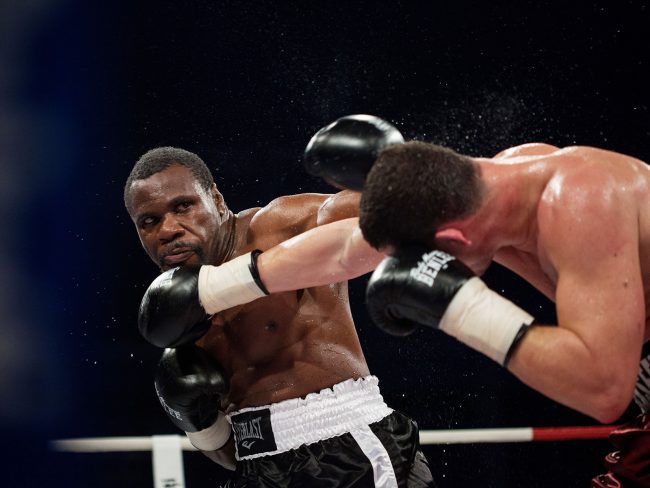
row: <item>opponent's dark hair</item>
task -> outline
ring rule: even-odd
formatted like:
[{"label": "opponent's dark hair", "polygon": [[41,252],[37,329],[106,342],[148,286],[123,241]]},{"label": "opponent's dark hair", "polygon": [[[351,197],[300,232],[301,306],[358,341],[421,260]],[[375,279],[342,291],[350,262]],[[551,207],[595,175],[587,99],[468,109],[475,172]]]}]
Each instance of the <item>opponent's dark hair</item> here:
[{"label": "opponent's dark hair", "polygon": [[435,231],[441,224],[468,216],[479,207],[484,192],[478,164],[471,159],[447,148],[423,142],[413,141],[388,147],[382,151],[367,176],[360,204],[360,226],[366,240],[375,248],[411,243],[431,244]]},{"label": "opponent's dark hair", "polygon": [[132,169],[124,187],[124,202],[128,209],[128,199],[130,190],[134,181],[148,178],[153,175],[166,169],[172,165],[177,164],[186,167],[190,170],[194,177],[205,190],[209,190],[214,183],[213,177],[208,167],[198,155],[183,149],[172,147],[159,147],[150,150],[141,156]]}]

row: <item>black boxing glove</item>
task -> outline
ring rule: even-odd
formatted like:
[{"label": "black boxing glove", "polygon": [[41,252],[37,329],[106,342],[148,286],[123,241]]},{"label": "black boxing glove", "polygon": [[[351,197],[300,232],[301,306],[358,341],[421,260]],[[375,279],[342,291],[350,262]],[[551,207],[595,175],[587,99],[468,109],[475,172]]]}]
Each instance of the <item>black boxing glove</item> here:
[{"label": "black boxing glove", "polygon": [[509,357],[533,321],[533,317],[508,300],[488,288],[469,268],[452,256],[439,250],[428,251],[425,247],[413,246],[399,249],[391,256],[386,257],[376,269],[369,281],[366,292],[367,305],[371,319],[383,330],[394,335],[407,335],[414,331],[417,323],[439,329],[503,365],[507,364]]},{"label": "black boxing glove", "polygon": [[306,147],[303,160],[306,171],[313,175],[322,177],[329,183],[339,188],[361,191],[368,173],[378,156],[380,151],[391,145],[405,142],[403,136],[393,125],[377,117],[368,115],[350,115],[339,119],[318,131],[312,138]]},{"label": "black boxing glove", "polygon": [[184,266],[165,271],[156,278],[145,292],[139,309],[138,324],[140,333],[150,342],[159,347],[174,347],[196,341],[209,330],[210,324],[207,314],[200,302],[198,293],[199,267]]},{"label": "black boxing glove", "polygon": [[220,409],[221,401],[228,391],[227,381],[219,364],[204,350],[193,344],[174,349],[166,349],[159,362],[154,384],[160,402],[171,421],[186,433],[192,444],[199,450],[210,451],[223,447],[230,437],[231,431],[230,425]]},{"label": "black boxing glove", "polygon": [[238,257],[219,266],[179,267],[164,272],[155,279],[145,293],[140,306],[138,321],[140,333],[151,343],[159,347],[173,347],[194,342],[204,335],[210,327],[209,317],[217,312],[252,301],[268,294],[259,277],[256,265],[257,256],[262,252],[257,250]]}]

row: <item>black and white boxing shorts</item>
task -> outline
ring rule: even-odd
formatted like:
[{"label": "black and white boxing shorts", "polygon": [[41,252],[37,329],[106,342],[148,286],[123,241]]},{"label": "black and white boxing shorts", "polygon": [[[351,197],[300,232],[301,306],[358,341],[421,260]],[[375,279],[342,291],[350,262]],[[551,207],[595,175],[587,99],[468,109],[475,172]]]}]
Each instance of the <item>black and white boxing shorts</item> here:
[{"label": "black and white boxing shorts", "polygon": [[369,376],[358,380],[347,380],[304,398],[292,399],[267,406],[242,409],[229,415],[233,430],[238,461],[235,475],[227,487],[380,487],[385,488],[408,487],[435,487],[427,461],[419,449],[419,436],[417,424],[407,417],[387,407],[379,391],[377,377]]}]

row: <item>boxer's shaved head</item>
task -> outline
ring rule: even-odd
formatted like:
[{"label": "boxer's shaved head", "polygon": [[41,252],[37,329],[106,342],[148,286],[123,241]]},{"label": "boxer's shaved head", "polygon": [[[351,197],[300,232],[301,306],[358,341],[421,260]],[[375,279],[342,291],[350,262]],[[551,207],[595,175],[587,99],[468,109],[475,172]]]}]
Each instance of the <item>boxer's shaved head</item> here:
[{"label": "boxer's shaved head", "polygon": [[477,209],[484,193],[478,165],[470,158],[444,147],[417,141],[392,146],[382,151],[369,173],[363,191],[360,207],[360,225],[366,240],[375,248],[407,243],[430,243],[436,228],[444,223],[466,217]]},{"label": "boxer's shaved head", "polygon": [[153,175],[162,171],[175,164],[187,167],[201,187],[207,191],[211,188],[214,183],[213,177],[208,167],[198,155],[183,149],[172,147],[159,147],[150,150],[141,156],[134,166],[125,184],[124,191],[124,202],[126,207],[129,208],[129,196],[131,187],[134,181],[146,179]]}]

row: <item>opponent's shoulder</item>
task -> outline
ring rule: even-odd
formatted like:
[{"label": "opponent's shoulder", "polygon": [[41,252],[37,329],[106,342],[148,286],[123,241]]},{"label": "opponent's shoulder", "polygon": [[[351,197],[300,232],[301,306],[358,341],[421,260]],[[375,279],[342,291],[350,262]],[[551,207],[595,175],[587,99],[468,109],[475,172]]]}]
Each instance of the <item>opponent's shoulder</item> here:
[{"label": "opponent's shoulder", "polygon": [[542,208],[564,215],[580,214],[584,217],[587,213],[598,212],[603,216],[617,209],[617,203],[624,203],[628,198],[629,187],[624,184],[629,178],[626,172],[620,171],[610,165],[602,164],[597,161],[584,160],[576,154],[566,153],[561,159],[560,164],[554,165],[552,175],[548,181],[542,195],[540,202]]},{"label": "opponent's shoulder", "polygon": [[614,166],[591,160],[585,161],[577,156],[570,164],[561,164],[556,167],[542,194],[537,214],[540,239],[550,247],[561,249],[571,248],[578,253],[594,247],[594,241],[608,240],[613,243],[637,233],[639,207],[638,192],[627,171],[620,171]]},{"label": "opponent's shoulder", "polygon": [[560,149],[554,154],[554,166],[555,174],[553,186],[557,194],[561,189],[563,197],[576,199],[572,195],[576,192],[586,196],[594,196],[605,195],[613,192],[622,197],[629,193],[634,192],[639,185],[647,183],[648,172],[645,164],[640,161],[626,155],[603,149],[587,146],[571,146]]},{"label": "opponent's shoulder", "polygon": [[493,159],[500,159],[521,156],[539,156],[549,154],[559,150],[560,148],[556,146],[544,143],[539,143],[528,143],[508,148],[500,152],[493,157]]},{"label": "opponent's shoulder", "polygon": [[619,173],[622,178],[627,173],[631,175],[640,171],[645,175],[647,172],[647,165],[644,161],[629,155],[607,149],[589,146],[569,146],[559,150],[556,154],[560,158],[579,160],[586,164],[595,163],[602,166],[601,171],[607,171]]}]

